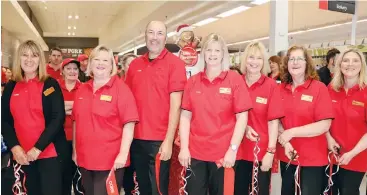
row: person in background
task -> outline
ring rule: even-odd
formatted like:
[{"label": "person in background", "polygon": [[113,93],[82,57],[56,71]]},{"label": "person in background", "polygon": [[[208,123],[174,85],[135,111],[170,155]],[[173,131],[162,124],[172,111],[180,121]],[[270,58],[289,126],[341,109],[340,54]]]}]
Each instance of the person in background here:
[{"label": "person in background", "polygon": [[61,49],[56,47],[57,48],[53,48],[50,50],[49,59],[50,63],[48,64],[46,69],[48,74],[48,75],[57,80],[60,79],[62,79],[61,70],[62,60],[62,51]]},{"label": "person in background", "polygon": [[[160,21],[152,21],[146,26],[145,37],[148,52],[132,61],[127,72],[126,81],[135,96],[139,110],[140,122],[136,126],[133,144],[132,143],[131,154],[134,168],[135,168],[141,194],[145,195],[168,195],[170,161],[172,153],[172,149],[180,114],[180,108],[182,96],[182,92],[186,83],[186,72],[184,62],[165,48],[165,44],[167,39],[167,29],[164,23]],[[160,157],[157,161],[160,165],[159,173],[155,172],[156,156]],[[156,180],[156,176],[159,176],[159,181]]]},{"label": "person in background", "polygon": [[12,77],[12,70],[10,68],[6,68],[6,73],[5,71],[6,76],[6,80],[9,81]]},{"label": "person in background", "polygon": [[8,82],[6,76],[6,72],[5,74],[6,70],[4,71],[5,68],[2,68],[1,75],[1,92],[3,92],[3,90],[7,82]]},{"label": "person in background", "polygon": [[241,68],[245,74],[244,79],[246,83],[246,88],[248,89],[253,107],[249,112],[248,123],[246,130],[246,137],[249,139],[244,139],[241,144],[238,159],[239,159],[236,166],[235,195],[239,195],[246,194],[249,190],[252,191],[252,182],[254,163],[254,149],[256,141],[260,140],[258,144],[260,151],[257,157],[260,163],[260,169],[258,175],[258,184],[259,188],[257,189],[258,195],[269,195],[270,191],[271,170],[276,149],[279,123],[279,118],[284,117],[284,112],[279,88],[275,81],[267,76],[270,71],[267,54],[264,46],[259,42],[252,42],[246,48],[243,57]]},{"label": "person in background", "polygon": [[40,46],[32,40],[21,43],[17,50],[13,67],[13,79],[9,81],[4,90],[1,103],[1,124],[2,134],[7,145],[10,149],[14,159],[13,164],[19,164],[26,175],[25,186],[28,195],[62,195],[62,175],[63,167],[62,162],[69,156],[67,148],[67,143],[63,127],[65,116],[64,103],[62,93],[59,85],[56,80],[47,75],[44,53]]},{"label": "person in background", "polygon": [[80,64],[80,69],[78,78],[80,82],[84,83],[85,82],[89,81],[90,79],[90,78],[86,73],[88,65],[88,55],[84,54],[80,54],[77,59],[77,60]]},{"label": "person in background", "polygon": [[[283,102],[285,117],[281,119],[282,126],[280,128],[280,133],[278,140],[277,155],[280,161],[282,184],[281,195],[292,195],[297,191],[301,190],[302,195],[311,195],[322,194],[324,187],[324,179],[326,165],[328,164],[327,153],[327,142],[325,133],[329,130],[331,123],[334,116],[331,99],[326,86],[318,80],[318,76],[313,64],[313,61],[306,48],[301,46],[293,46],[288,49],[287,55],[284,58],[283,73],[281,77],[283,83],[279,85]],[[298,166],[300,166],[300,171],[295,175]],[[300,187],[295,188],[296,183],[295,178],[297,178],[297,183]],[[296,153],[298,158],[293,158]],[[289,167],[286,165],[290,162]]]},{"label": "person in background", "polygon": [[106,180],[111,170],[115,171],[115,175],[119,192],[123,183],[124,168],[130,165],[129,152],[134,133],[134,126],[139,120],[137,109],[134,98],[129,88],[124,82],[120,82],[116,75],[117,71],[112,51],[104,46],[97,46],[91,53],[88,64],[87,74],[94,78],[79,87],[75,95],[74,103],[72,113],[73,119],[75,120],[73,128],[73,160],[80,168],[82,176],[83,185],[86,195],[107,195]]},{"label": "person in background", "polygon": [[121,62],[122,65],[121,70],[119,74],[120,78],[122,78],[124,80],[126,79],[125,76],[128,71],[130,64],[136,57],[137,59],[137,56],[136,55],[132,53],[127,53],[129,54],[126,54],[122,57]]},{"label": "person in background", "polygon": [[235,66],[231,66],[230,69],[231,70],[235,71],[239,74],[242,75],[242,73],[239,67]]},{"label": "person in background", "polygon": [[73,109],[74,99],[75,94],[81,84],[79,80],[78,81],[78,76],[80,68],[80,62],[72,58],[68,58],[63,61],[61,71],[62,69],[62,73],[63,79],[58,80],[63,94],[65,107],[65,113],[66,113],[64,126],[66,137],[69,147],[70,155],[68,159],[66,160],[63,181],[63,195],[71,195],[71,187],[73,183],[74,195],[82,194],[82,189],[81,182],[82,181],[78,182],[76,177],[74,182],[73,178],[77,170],[77,166],[75,164],[72,160],[72,151],[73,129],[72,131],[73,121],[71,115]]},{"label": "person in background", "polygon": [[271,56],[268,61],[269,62],[271,71],[267,76],[277,81],[277,83],[280,82],[280,73],[281,67],[280,69],[281,63],[281,58],[277,56]]},{"label": "person in background", "polygon": [[323,67],[320,68],[317,72],[320,78],[320,81],[326,85],[327,86],[328,86],[333,76],[334,69],[337,55],[341,53],[340,52],[338,49],[334,48],[327,52],[326,59],[327,65]]},{"label": "person in background", "polygon": [[[245,132],[245,128],[247,124],[248,111],[252,106],[244,81],[239,74],[233,71],[229,71],[229,56],[227,47],[222,37],[216,34],[210,34],[206,39],[202,47],[204,66],[201,72],[191,77],[185,87],[182,104],[182,111],[180,121],[180,139],[181,147],[179,155],[180,164],[185,167],[190,167],[194,174],[188,178],[186,190],[188,194],[203,195],[224,195],[224,168],[231,168],[235,165],[237,152]],[[218,162],[221,164],[221,168],[216,167]]]},{"label": "person in background", "polygon": [[336,165],[340,165],[339,171],[332,177],[334,184],[332,187],[332,194],[349,195],[360,195],[359,189],[367,167],[367,81],[366,62],[362,53],[355,49],[348,49],[341,53],[336,63],[334,76],[329,86],[329,92],[332,99],[333,110],[335,114],[335,118],[332,123],[330,130],[327,135],[329,150],[333,151],[335,155],[340,155],[339,161],[335,163],[334,172],[336,172]]}]

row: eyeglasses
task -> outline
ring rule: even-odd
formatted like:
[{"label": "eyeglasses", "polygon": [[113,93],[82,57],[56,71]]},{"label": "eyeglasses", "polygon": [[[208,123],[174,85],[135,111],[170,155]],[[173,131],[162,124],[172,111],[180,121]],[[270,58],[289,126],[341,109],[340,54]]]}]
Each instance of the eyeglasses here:
[{"label": "eyeglasses", "polygon": [[297,57],[299,58],[290,58],[288,61],[288,63],[293,63],[298,62],[296,63],[301,62],[305,62],[305,58]]}]

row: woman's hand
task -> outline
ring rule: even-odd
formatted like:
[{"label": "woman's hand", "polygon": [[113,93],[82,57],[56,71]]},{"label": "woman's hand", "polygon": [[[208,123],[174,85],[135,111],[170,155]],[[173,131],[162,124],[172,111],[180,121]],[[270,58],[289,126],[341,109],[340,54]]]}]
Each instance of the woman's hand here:
[{"label": "woman's hand", "polygon": [[28,162],[27,156],[25,152],[21,146],[17,145],[15,146],[11,149],[11,151],[17,163],[21,165],[29,165],[29,160]]},{"label": "woman's hand", "polygon": [[191,159],[190,152],[188,148],[181,148],[178,158],[179,158],[179,161],[182,166],[188,168],[189,166],[190,164],[191,166]]}]

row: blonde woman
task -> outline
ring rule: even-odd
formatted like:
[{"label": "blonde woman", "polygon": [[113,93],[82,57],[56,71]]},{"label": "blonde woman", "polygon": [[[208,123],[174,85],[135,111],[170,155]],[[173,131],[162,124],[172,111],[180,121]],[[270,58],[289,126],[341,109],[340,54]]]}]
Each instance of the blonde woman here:
[{"label": "blonde woman", "polygon": [[259,195],[268,195],[270,191],[269,190],[271,174],[271,169],[276,149],[279,122],[279,118],[283,117],[284,113],[279,89],[275,81],[267,76],[270,71],[266,49],[261,42],[254,42],[249,44],[246,48],[242,58],[241,70],[244,72],[244,80],[245,80],[247,89],[248,89],[253,107],[249,112],[249,116],[248,125],[246,129],[246,137],[249,139],[244,139],[241,145],[238,158],[239,160],[236,166],[235,194],[241,195],[253,191],[252,186],[253,169],[256,168],[254,164],[255,159],[253,151],[257,141],[259,141],[258,145],[260,149],[260,152],[257,157],[260,164],[258,176],[258,189],[256,189]]},{"label": "blonde woman", "polygon": [[13,80],[9,81],[4,90],[1,103],[1,124],[2,134],[8,146],[11,150],[14,159],[13,163],[16,167],[20,165],[26,176],[25,182],[25,186],[28,195],[47,195],[51,194],[58,195],[62,194],[62,163],[67,157],[69,152],[67,147],[67,143],[63,126],[65,117],[64,102],[61,90],[57,81],[47,75],[44,52],[36,42],[31,40],[21,43],[17,50],[13,67]]},{"label": "blonde woman", "polygon": [[[340,156],[339,161],[334,164],[341,164],[339,172],[333,178],[334,184],[332,190],[332,194],[349,195],[360,195],[359,189],[364,175],[367,170],[367,82],[366,62],[362,53],[355,49],[348,49],[340,54],[335,67],[334,77],[329,88],[329,92],[332,99],[333,110],[335,114],[335,118],[332,123],[330,130],[327,134],[329,149]],[[336,168],[334,165],[334,173]]]},{"label": "blonde woman", "polygon": [[89,58],[89,63],[87,71],[88,75],[93,76],[93,79],[80,86],[75,96],[72,115],[75,120],[74,129],[74,145],[73,158],[76,163],[81,169],[83,186],[87,195],[94,194],[102,195],[107,194],[106,184],[106,180],[112,168],[115,172],[118,189],[121,189],[124,171],[124,167],[130,166],[129,152],[134,133],[134,128],[135,124],[138,120],[138,116],[134,98],[128,86],[121,82],[116,75],[117,70],[112,51],[104,46],[98,46],[92,52]]},{"label": "blonde woman", "polygon": [[[193,173],[189,179],[186,189],[188,194],[203,195],[222,195],[224,189],[223,185],[224,181],[224,168],[230,168],[234,166],[236,159],[238,148],[242,140],[247,122],[248,112],[252,107],[244,81],[240,75],[233,71],[229,71],[229,65],[228,50],[222,37],[216,34],[210,34],[204,43],[202,49],[202,53],[205,63],[202,71],[190,78],[185,88],[182,103],[182,111],[180,121],[180,139],[181,147],[179,155],[180,164],[185,167],[191,167]],[[218,168],[216,163],[221,164],[222,168]]]}]

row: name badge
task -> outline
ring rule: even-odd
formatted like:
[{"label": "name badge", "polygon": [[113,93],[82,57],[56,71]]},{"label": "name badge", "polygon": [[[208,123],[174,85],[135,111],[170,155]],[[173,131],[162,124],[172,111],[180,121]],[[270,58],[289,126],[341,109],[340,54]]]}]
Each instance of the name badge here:
[{"label": "name badge", "polygon": [[42,93],[46,96],[47,96],[54,92],[55,91],[54,87],[51,87],[47,89]]},{"label": "name badge", "polygon": [[301,100],[311,102],[313,101],[313,96],[306,95],[302,94],[301,99]]},{"label": "name badge", "polygon": [[219,93],[224,94],[231,94],[231,88],[219,88]]},{"label": "name badge", "polygon": [[101,95],[100,98],[100,100],[110,102],[112,101],[112,96],[106,95]]},{"label": "name badge", "polygon": [[352,103],[352,105],[364,107],[364,103],[362,102],[357,101],[353,100]]},{"label": "name badge", "polygon": [[256,98],[256,102],[259,103],[263,104],[267,104],[267,98],[257,97]]}]

